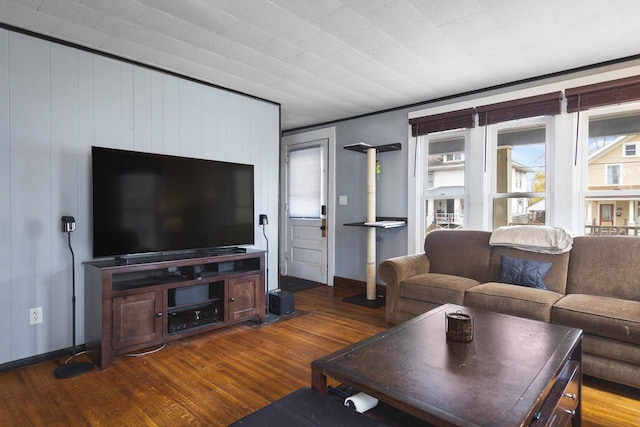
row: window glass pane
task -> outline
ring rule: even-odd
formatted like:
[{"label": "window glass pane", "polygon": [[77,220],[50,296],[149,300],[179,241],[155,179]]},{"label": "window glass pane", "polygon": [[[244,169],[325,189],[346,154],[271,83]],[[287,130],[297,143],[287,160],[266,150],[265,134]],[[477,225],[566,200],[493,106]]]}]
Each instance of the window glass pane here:
[{"label": "window glass pane", "polygon": [[437,228],[462,228],[464,219],[465,165],[465,137],[458,135],[454,136],[436,137],[429,139],[428,150],[427,169],[424,185],[426,190],[425,199],[425,224],[427,232]]},{"label": "window glass pane", "polygon": [[640,190],[640,159],[637,155],[636,148],[640,138],[640,116],[637,112],[630,115],[600,116],[590,118],[589,129],[587,171],[587,191],[626,190]]},{"label": "window glass pane", "polygon": [[546,144],[545,140],[546,130],[543,124],[530,127],[505,129],[498,132],[497,150],[496,157],[496,193],[525,192],[546,192]]},{"label": "window glass pane", "polygon": [[640,158],[638,150],[640,139],[640,112],[636,111],[612,114],[592,115],[589,119],[589,134],[587,142],[586,172],[585,221],[585,235],[607,235],[611,234],[638,235],[640,222]]},{"label": "window glass pane", "polygon": [[514,197],[506,198],[494,199],[493,207],[494,217],[494,229],[502,226],[513,225],[521,225],[525,224],[532,225],[545,225],[546,217],[546,198],[533,198]]},{"label": "window glass pane", "polygon": [[321,182],[322,150],[321,146],[312,148],[293,151],[289,152],[289,216],[295,218],[320,218],[321,210]]},{"label": "window glass pane", "polygon": [[623,235],[640,236],[640,197],[621,197],[614,199],[608,199],[596,197],[587,197],[585,201],[585,234],[590,235]]}]

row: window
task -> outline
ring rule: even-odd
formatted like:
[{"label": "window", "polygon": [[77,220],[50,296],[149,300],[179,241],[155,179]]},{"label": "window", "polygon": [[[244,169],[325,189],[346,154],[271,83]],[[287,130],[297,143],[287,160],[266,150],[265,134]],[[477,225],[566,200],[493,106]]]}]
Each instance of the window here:
[{"label": "window", "polygon": [[621,174],[620,171],[621,165],[617,164],[612,165],[606,165],[606,185],[610,186],[617,185],[621,184],[620,179]]},{"label": "window", "polygon": [[635,227],[638,223],[640,210],[640,154],[637,147],[640,142],[640,110],[637,103],[619,107],[605,107],[583,113],[588,120],[588,137],[583,139],[584,157],[583,172],[585,234],[624,234],[637,235]]},{"label": "window", "polygon": [[457,153],[452,153],[446,154],[443,156],[443,160],[445,163],[456,162],[464,161],[464,153],[459,152]]},{"label": "window", "polygon": [[323,154],[322,147],[315,147],[306,149],[292,150],[289,154],[289,215],[293,218],[319,218],[321,215],[322,195],[323,190],[321,172],[323,167],[322,162]]},{"label": "window", "polygon": [[623,147],[623,156],[626,157],[632,157],[637,155],[636,144],[637,143],[625,143]]},{"label": "window", "polygon": [[547,151],[548,129],[546,121],[538,119],[509,122],[495,126],[495,162],[493,185],[493,229],[502,226],[523,224],[544,225],[546,221],[547,175]]},{"label": "window", "polygon": [[464,217],[466,133],[458,131],[433,134],[422,138],[422,145],[425,149],[422,163],[423,167],[422,203],[424,225],[423,230],[428,232],[434,229],[443,228],[451,229],[463,227]]}]

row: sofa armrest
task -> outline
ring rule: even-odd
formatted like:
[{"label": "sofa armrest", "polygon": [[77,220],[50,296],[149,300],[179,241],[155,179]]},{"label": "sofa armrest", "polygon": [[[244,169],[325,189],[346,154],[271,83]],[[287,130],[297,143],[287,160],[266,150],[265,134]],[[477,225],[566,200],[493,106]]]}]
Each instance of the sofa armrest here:
[{"label": "sofa armrest", "polygon": [[379,274],[383,281],[389,286],[393,284],[398,284],[406,279],[420,274],[424,274],[429,272],[430,265],[429,260],[425,253],[420,254],[409,255],[387,259],[380,264],[379,269]]},{"label": "sofa armrest", "polygon": [[409,255],[387,259],[380,264],[378,270],[380,277],[386,284],[386,305],[387,319],[389,319],[389,314],[395,310],[400,297],[400,283],[409,278],[421,274],[429,273],[430,265],[429,259],[425,253],[419,254]]}]

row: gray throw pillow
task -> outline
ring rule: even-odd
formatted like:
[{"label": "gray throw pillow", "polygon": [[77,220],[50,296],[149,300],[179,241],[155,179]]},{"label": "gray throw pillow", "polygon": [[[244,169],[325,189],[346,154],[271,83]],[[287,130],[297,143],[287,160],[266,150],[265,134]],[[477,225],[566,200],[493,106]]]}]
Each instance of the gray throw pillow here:
[{"label": "gray throw pillow", "polygon": [[498,282],[540,289],[548,289],[544,283],[543,279],[553,265],[549,262],[544,262],[510,257],[505,255],[501,255],[501,264],[500,273],[498,278]]}]

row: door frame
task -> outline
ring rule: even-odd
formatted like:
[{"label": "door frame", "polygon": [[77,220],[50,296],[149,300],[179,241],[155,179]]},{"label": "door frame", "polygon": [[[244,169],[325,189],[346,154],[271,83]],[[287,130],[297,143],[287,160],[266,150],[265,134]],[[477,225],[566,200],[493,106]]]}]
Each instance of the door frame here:
[{"label": "door frame", "polygon": [[333,286],[333,279],[335,275],[335,200],[335,147],[336,143],[335,132],[335,126],[281,137],[280,176],[280,207],[279,228],[280,232],[279,239],[279,265],[280,275],[286,275],[286,261],[285,254],[288,249],[288,235],[286,202],[286,158],[285,154],[289,146],[307,143],[323,139],[328,139],[327,168],[327,211],[326,215],[327,225],[327,285]]}]

